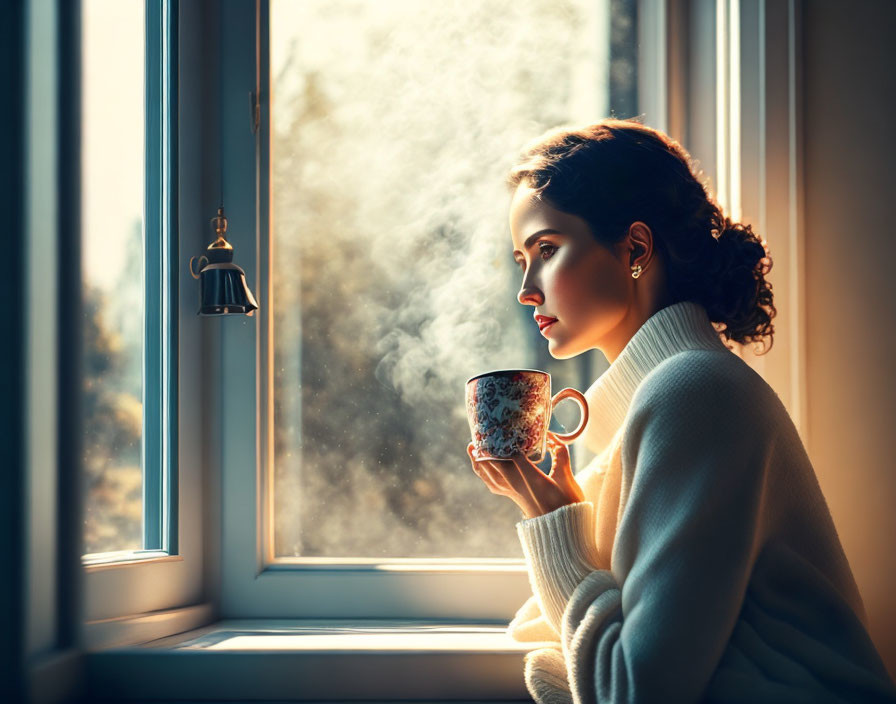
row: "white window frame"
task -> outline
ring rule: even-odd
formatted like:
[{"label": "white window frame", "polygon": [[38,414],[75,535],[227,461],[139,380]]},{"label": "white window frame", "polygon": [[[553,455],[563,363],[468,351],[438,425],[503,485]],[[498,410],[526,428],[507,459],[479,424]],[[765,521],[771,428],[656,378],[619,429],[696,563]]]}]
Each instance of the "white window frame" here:
[{"label": "white window frame", "polygon": [[[197,626],[213,618],[208,605],[198,600],[202,564],[200,520],[188,515],[180,524],[180,556],[175,559],[85,568],[82,562],[79,432],[77,400],[80,377],[79,353],[69,354],[72,345],[77,347],[80,306],[68,302],[80,296],[79,157],[80,3],[40,0],[23,4],[24,90],[23,102],[24,150],[23,168],[25,268],[24,298],[26,327],[24,345],[27,377],[23,395],[24,449],[21,533],[12,537],[21,540],[21,579],[24,606],[19,641],[27,673],[21,685],[32,701],[61,701],[83,687],[83,650],[139,642]],[[180,503],[202,513],[200,479],[202,458],[195,420],[180,427]],[[181,355],[180,371],[194,375],[199,373],[198,325],[180,314],[180,341],[193,355]],[[200,418],[200,389],[189,388],[179,397],[181,420]],[[196,117],[196,101],[189,98],[180,106],[186,117],[184,138],[198,140],[202,121]],[[180,165],[182,173],[199,163],[200,155],[189,153]],[[195,195],[196,185],[188,183],[180,197]],[[199,53],[193,50],[190,64],[199,67]],[[198,16],[192,21],[196,31],[201,27]]]},{"label": "white window frame", "polygon": [[731,0],[725,18],[738,24],[727,33],[740,41],[729,41],[729,69],[728,92],[736,122],[731,123],[727,149],[738,156],[732,172],[740,177],[732,186],[740,190],[725,197],[736,206],[735,218],[754,224],[754,230],[767,240],[775,264],[768,278],[773,284],[776,309],[774,346],[768,354],[757,357],[745,351],[743,358],[774,388],[790,414],[805,446],[809,446],[807,397],[806,254],[804,223],[802,29],[803,0],[775,2],[768,0]]},{"label": "white window frame", "polygon": [[201,55],[199,51],[202,21],[192,3],[179,4],[177,0],[146,0],[170,3],[178,38],[174,55],[165,59],[174,62],[176,71],[168,85],[177,99],[178,117],[173,141],[176,148],[174,201],[165,204],[175,217],[177,240],[173,278],[166,267],[160,267],[165,285],[175,286],[178,351],[176,363],[177,437],[164,439],[167,444],[173,440],[177,474],[173,483],[177,493],[170,503],[176,512],[177,540],[170,553],[140,558],[140,553],[122,554],[118,560],[83,565],[83,643],[88,650],[137,643],[202,625],[213,620],[214,610],[209,598],[204,517],[210,507],[205,499],[202,406],[204,374],[203,357],[205,331],[197,314],[198,302],[195,283],[185,262],[208,245],[208,231],[200,225],[212,210],[201,203],[202,111],[200,86]]},{"label": "white window frame", "polygon": [[802,32],[803,0],[666,0],[669,32],[668,131],[698,159],[720,204],[734,220],[751,224],[754,231],[768,242],[775,265],[767,278],[772,282],[776,309],[774,345],[768,354],[754,355],[749,346],[735,345],[735,351],[772,386],[789,412],[803,440],[808,445],[806,385],[805,257],[802,135]]}]

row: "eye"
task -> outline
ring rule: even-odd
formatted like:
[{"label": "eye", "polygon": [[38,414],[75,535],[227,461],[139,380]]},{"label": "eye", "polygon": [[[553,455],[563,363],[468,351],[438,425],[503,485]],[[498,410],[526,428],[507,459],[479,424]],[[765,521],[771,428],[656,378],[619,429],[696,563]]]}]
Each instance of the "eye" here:
[{"label": "eye", "polygon": [[[557,247],[550,243],[546,242],[539,242],[539,250],[542,255],[542,259],[546,259],[553,255],[554,251],[556,251]],[[545,257],[545,247],[550,250],[548,255],[549,256]]]},{"label": "eye", "polygon": [[[546,241],[538,242],[539,251],[542,256],[542,259],[549,259],[558,248],[558,247]],[[523,258],[516,260],[516,262],[521,270],[525,270],[525,262]],[[544,255],[547,250],[547,256]]]}]

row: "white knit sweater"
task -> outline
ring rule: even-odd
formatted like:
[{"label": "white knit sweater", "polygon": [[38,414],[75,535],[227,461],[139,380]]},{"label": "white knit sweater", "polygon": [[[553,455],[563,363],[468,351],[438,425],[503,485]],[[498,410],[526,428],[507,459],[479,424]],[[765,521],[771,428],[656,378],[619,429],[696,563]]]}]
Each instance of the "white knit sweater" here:
[{"label": "white knit sweater", "polygon": [[517,524],[533,592],[507,627],[514,639],[539,644],[525,658],[525,682],[536,702],[896,702],[896,690],[869,636],[862,601],[810,461],[789,415],[773,389],[751,367],[724,346],[701,305],[684,301],[659,310],[640,328],[608,370],[587,390],[590,414],[585,443],[598,456],[576,476],[587,499]]}]

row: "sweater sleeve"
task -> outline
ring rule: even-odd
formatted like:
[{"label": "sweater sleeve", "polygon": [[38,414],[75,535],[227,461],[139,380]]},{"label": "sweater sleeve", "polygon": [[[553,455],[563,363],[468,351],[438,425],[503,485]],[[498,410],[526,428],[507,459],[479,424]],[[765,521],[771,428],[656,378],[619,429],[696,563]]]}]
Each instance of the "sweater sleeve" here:
[{"label": "sweater sleeve", "polygon": [[700,372],[668,360],[649,375],[634,396],[623,446],[623,494],[629,493],[617,534],[611,570],[597,569],[593,541],[594,506],[589,502],[577,503],[517,524],[532,582],[547,617],[559,633],[574,696],[578,702],[687,702],[700,700],[727,645],[741,609],[757,547],[765,470],[771,430],[762,422],[762,407],[756,407],[730,376]]},{"label": "sweater sleeve", "polygon": [[[531,642],[554,641],[559,643],[559,632],[546,616],[542,607],[541,595],[533,590],[533,595],[523,604],[519,607],[508,625],[507,632],[510,637],[521,642]],[[575,478],[581,487],[587,499],[597,505],[598,499],[603,481],[604,475],[602,471],[604,458],[600,455],[595,457],[581,470],[575,474]],[[595,528],[592,523],[591,529]]]}]

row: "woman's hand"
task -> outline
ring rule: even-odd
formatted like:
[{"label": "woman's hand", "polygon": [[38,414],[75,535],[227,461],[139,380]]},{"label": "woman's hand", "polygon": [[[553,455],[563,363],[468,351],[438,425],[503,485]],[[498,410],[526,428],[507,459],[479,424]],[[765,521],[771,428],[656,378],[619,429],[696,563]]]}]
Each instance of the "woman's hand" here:
[{"label": "woman's hand", "polygon": [[555,439],[554,434],[548,431],[547,442],[552,461],[550,474],[546,475],[520,451],[509,460],[479,460],[473,442],[468,443],[467,450],[474,471],[483,481],[492,493],[509,497],[518,505],[527,519],[542,515],[568,504],[585,501],[584,493],[572,474],[568,449],[565,444]]}]

